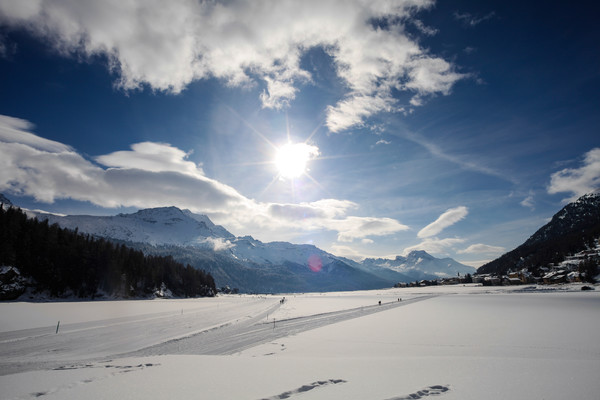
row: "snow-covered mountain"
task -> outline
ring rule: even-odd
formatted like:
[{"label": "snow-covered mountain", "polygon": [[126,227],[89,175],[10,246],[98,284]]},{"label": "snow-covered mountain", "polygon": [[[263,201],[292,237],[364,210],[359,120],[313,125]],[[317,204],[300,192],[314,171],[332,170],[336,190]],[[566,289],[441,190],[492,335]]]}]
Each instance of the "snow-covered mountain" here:
[{"label": "snow-covered mountain", "polygon": [[266,264],[280,264],[284,262],[305,263],[311,257],[318,257],[324,266],[339,259],[313,245],[303,244],[298,245],[286,242],[278,242],[264,243],[250,236],[236,237],[220,225],[216,225],[205,215],[194,213],[174,207],[160,207],[162,208],[144,209],[132,214],[119,214],[115,216],[103,216],[73,215],[65,216],[38,213],[34,214],[38,219],[47,219],[49,223],[57,223],[64,228],[75,229],[96,236],[127,242],[146,243],[155,246],[165,245],[170,246],[193,247],[212,250],[230,255],[237,260],[261,265]]},{"label": "snow-covered mountain", "polygon": [[38,219],[46,219],[51,223],[57,223],[64,228],[75,229],[96,236],[134,243],[148,243],[154,245],[167,245],[213,247],[218,241],[231,240],[235,237],[221,226],[215,224],[205,215],[195,214],[188,210],[181,210],[175,207],[161,207],[163,208],[145,209],[132,214],[120,214],[111,216],[70,215],[66,216],[38,213],[36,215]]},{"label": "snow-covered mountain", "polygon": [[461,264],[451,259],[438,259],[423,251],[413,252],[406,257],[398,257],[394,260],[378,259],[368,259],[361,263],[335,256],[312,245],[283,242],[264,243],[250,236],[236,237],[221,226],[214,224],[207,216],[174,207],[162,207],[142,210],[135,213],[110,216],[71,215],[65,216],[28,211],[29,214],[70,229],[77,229],[81,232],[126,243],[131,246],[141,249],[147,254],[172,255],[177,260],[206,270],[212,274],[219,286],[229,285],[244,291],[299,291],[367,289],[388,287],[401,282],[452,276],[474,272],[473,268]]},{"label": "snow-covered mountain", "polygon": [[566,256],[595,247],[600,235],[600,189],[582,196],[574,202],[568,204],[553,216],[550,222],[540,228],[521,245],[498,258],[484,265],[478,269],[478,274],[491,273],[502,275],[511,269],[515,270],[525,268],[533,270],[563,261]]},{"label": "snow-covered mountain", "polygon": [[177,260],[208,271],[215,279],[217,285],[235,287],[247,292],[320,291],[371,289],[388,287],[405,279],[403,275],[393,272],[384,278],[349,265],[339,258],[312,245],[298,245],[285,242],[264,243],[249,236],[236,237],[221,226],[215,224],[206,216],[173,207],[143,209],[133,214],[121,214],[114,216],[99,216],[79,215],[65,216],[29,211],[29,215],[71,229],[77,229],[82,233],[124,242],[129,246],[143,250],[146,254],[171,255]]},{"label": "snow-covered mountain", "polygon": [[363,265],[372,267],[387,268],[405,275],[409,276],[413,279],[432,279],[454,277],[460,275],[472,274],[476,272],[475,268],[460,263],[451,258],[444,258],[442,259],[436,258],[424,251],[421,250],[417,251],[411,251],[406,257],[398,256],[394,259],[375,259],[369,258],[364,260]]},{"label": "snow-covered mountain", "polygon": [[294,244],[287,242],[276,242],[264,243],[249,236],[245,236],[236,238],[230,242],[232,246],[229,250],[237,260],[248,261],[259,264],[280,264],[287,261],[299,264],[305,264],[312,261],[312,267],[317,269],[319,261],[323,266],[335,261],[339,261],[341,259],[320,249],[313,245],[305,244]]}]

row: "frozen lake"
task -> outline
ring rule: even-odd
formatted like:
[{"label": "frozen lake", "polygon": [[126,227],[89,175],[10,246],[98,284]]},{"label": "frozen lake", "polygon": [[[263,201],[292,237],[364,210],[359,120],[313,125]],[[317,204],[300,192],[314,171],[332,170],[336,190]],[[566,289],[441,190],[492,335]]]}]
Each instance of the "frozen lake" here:
[{"label": "frozen lake", "polygon": [[[449,286],[357,292],[296,294],[276,296],[222,296],[211,299],[38,303],[0,303],[0,395],[2,399],[158,398],[265,399],[369,399],[394,400],[440,396],[444,399],[489,399],[530,398],[535,399],[598,398],[600,391],[600,291],[583,292],[575,285],[557,290]],[[58,334],[55,326],[61,321]]]}]

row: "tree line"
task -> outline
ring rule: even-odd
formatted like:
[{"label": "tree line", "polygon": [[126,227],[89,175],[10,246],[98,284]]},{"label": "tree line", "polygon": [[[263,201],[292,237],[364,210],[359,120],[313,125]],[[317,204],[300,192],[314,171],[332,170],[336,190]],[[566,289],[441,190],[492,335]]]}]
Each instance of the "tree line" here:
[{"label": "tree line", "polygon": [[116,244],[102,238],[97,238],[61,227],[56,224],[50,225],[47,220],[40,221],[35,218],[29,218],[21,209],[14,207],[0,207],[0,265],[14,266],[19,269],[24,277],[31,278],[34,290],[40,292],[47,291],[52,296],[59,297],[71,294],[83,298],[93,298],[102,294],[124,297],[144,297],[150,295],[162,286],[167,288],[177,297],[214,296],[217,292],[213,277],[206,272],[177,262],[170,256],[147,256],[141,251],[132,249],[122,244]]}]

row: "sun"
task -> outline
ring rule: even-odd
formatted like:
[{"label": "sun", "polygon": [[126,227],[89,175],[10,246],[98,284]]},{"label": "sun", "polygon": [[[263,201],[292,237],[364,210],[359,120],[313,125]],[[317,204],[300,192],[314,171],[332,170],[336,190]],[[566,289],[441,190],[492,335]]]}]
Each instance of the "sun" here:
[{"label": "sun", "polygon": [[277,149],[275,160],[275,164],[278,170],[280,178],[291,179],[297,178],[306,173],[308,161],[320,155],[317,147],[303,143],[288,143]]}]

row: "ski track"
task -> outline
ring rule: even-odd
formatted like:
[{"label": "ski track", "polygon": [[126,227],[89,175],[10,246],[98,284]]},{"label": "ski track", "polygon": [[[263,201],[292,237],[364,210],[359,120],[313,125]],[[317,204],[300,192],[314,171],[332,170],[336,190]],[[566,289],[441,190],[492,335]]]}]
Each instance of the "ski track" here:
[{"label": "ski track", "polygon": [[61,326],[59,334],[55,334],[55,327],[39,328],[0,333],[0,376],[27,371],[64,368],[69,365],[83,365],[117,358],[159,355],[225,355],[234,354],[254,346],[306,331],[425,300],[436,296],[430,295],[401,301],[282,320],[268,319],[281,305],[278,299],[266,303],[257,311],[256,305],[241,306],[234,317],[228,312],[224,318],[212,317],[208,326],[204,319],[189,312],[184,316],[172,313],[163,313],[135,318],[98,321]]},{"label": "ski track", "polygon": [[66,363],[81,363],[85,361],[99,361],[120,354],[209,330],[237,323],[241,320],[254,318],[279,307],[279,301],[256,300],[243,304],[232,305],[228,308],[224,307],[207,317],[205,313],[188,310],[184,315],[177,312],[164,312],[127,318],[120,318],[61,325],[57,335],[55,326],[0,333],[0,376],[13,373],[44,369],[54,369]]},{"label": "ski track", "polygon": [[309,330],[379,312],[425,300],[436,296],[422,296],[410,300],[398,301],[369,306],[290,319],[265,321],[264,318],[271,310],[255,318],[246,320],[217,329],[206,331],[190,336],[166,342],[123,355],[128,357],[175,354],[200,355],[230,355],[258,345]]}]

